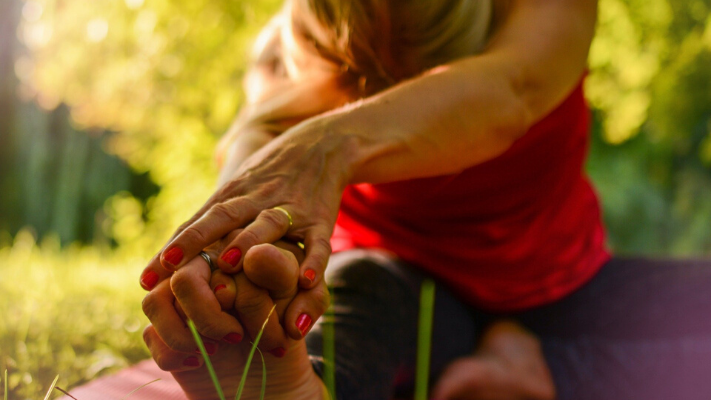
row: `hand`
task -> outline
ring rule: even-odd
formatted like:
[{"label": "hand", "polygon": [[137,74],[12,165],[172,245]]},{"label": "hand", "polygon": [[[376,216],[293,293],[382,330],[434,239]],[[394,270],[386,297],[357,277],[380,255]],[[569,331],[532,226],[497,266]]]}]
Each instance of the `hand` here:
[{"label": "hand", "polygon": [[[253,248],[245,257],[244,272],[234,277],[215,271],[210,279],[210,286],[206,286],[210,268],[201,257],[197,257],[176,273],[171,281],[164,280],[144,299],[144,310],[154,324],[145,330],[144,338],[155,360],[161,368],[172,372],[191,398],[214,398],[214,391],[202,365],[203,361],[195,352],[196,346],[183,320],[188,315],[194,315],[196,324],[205,338],[206,346],[224,389],[228,393],[234,393],[250,346],[249,341],[240,341],[242,334],[225,335],[223,341],[219,341],[225,328],[230,329],[231,315],[224,321],[220,321],[220,308],[230,308],[234,303],[236,313],[244,324],[246,333],[254,338],[271,308],[273,295],[277,306],[277,312],[292,300],[296,305],[295,309],[302,307],[299,302],[315,298],[319,295],[296,296],[296,276],[298,265],[297,259],[291,252],[272,245],[261,245]],[[271,353],[280,358],[285,356],[284,362],[269,369],[270,374],[294,376],[295,371],[311,371],[303,342],[286,338],[276,318],[272,314],[260,342],[260,348],[277,350]],[[215,321],[198,318],[206,309],[219,320]],[[186,292],[186,296],[175,301],[169,286],[169,282],[177,293]],[[264,282],[272,287],[268,289],[256,285],[244,277],[249,276],[257,283]],[[276,244],[282,247],[300,251],[295,245],[281,242]],[[254,376],[247,382],[261,382],[261,376]],[[200,291],[206,295],[205,299],[195,298]],[[220,285],[225,286],[216,291],[217,299],[211,292]],[[207,321],[208,331],[199,327]],[[309,378],[315,386],[319,379]],[[301,337],[302,333],[297,331],[296,336]],[[301,368],[292,368],[297,363]]]},{"label": "hand", "polygon": [[188,318],[192,319],[200,333],[215,340],[226,339],[243,333],[226,331],[226,325],[217,323],[225,311],[234,312],[244,330],[252,339],[256,337],[273,305],[276,305],[276,311],[267,323],[259,346],[277,355],[286,348],[287,338],[300,339],[304,337],[315,320],[322,315],[328,305],[328,291],[323,280],[313,289],[299,291],[297,285],[299,259],[303,259],[303,252],[296,245],[281,241],[274,245],[264,244],[252,247],[246,254],[243,271],[235,275],[228,275],[218,270],[209,277],[206,272],[191,268],[182,268],[171,278],[171,286],[180,307]]},{"label": "hand", "polygon": [[[283,237],[305,243],[306,255],[299,272],[299,284],[302,289],[314,289],[321,280],[330,252],[330,238],[337,215],[341,196],[350,174],[351,157],[348,153],[352,140],[342,135],[328,134],[324,116],[307,120],[279,136],[253,155],[236,171],[232,180],[226,184],[185,224],[177,230],[172,240],[161,253],[152,259],[142,276],[142,285],[148,289],[148,283],[158,282],[170,275],[161,265],[171,271],[180,269],[204,248],[236,229],[246,227],[229,244],[216,260],[218,267],[228,274],[241,271],[243,255],[254,245],[273,242]],[[291,227],[287,212],[294,222]],[[282,207],[287,213],[274,208]]]}]

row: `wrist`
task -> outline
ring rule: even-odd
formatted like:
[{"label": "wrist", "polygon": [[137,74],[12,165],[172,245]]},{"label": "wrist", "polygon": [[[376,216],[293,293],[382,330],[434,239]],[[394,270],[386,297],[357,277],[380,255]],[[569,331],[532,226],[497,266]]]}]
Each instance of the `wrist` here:
[{"label": "wrist", "polygon": [[320,158],[328,172],[328,176],[342,189],[352,182],[355,174],[367,158],[367,147],[364,142],[364,138],[357,129],[346,123],[347,121],[342,113],[328,113],[310,119],[295,127],[287,133],[284,138],[286,142],[293,140],[298,143],[303,143],[312,157]]},{"label": "wrist", "polygon": [[406,138],[402,134],[403,130],[399,124],[394,124],[388,112],[388,107],[384,107],[372,98],[361,100],[323,115],[319,117],[325,141],[332,141],[338,144],[339,161],[343,163],[343,176],[346,185],[366,182],[373,183],[379,183],[390,180],[377,168],[372,168],[384,157],[397,157],[409,151]]}]

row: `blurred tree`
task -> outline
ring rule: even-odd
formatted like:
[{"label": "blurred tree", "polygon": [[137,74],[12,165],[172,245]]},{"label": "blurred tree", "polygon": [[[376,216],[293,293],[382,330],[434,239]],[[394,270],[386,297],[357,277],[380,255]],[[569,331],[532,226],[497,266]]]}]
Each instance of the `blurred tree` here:
[{"label": "blurred tree", "polygon": [[[178,224],[185,220],[211,193],[216,171],[210,157],[217,137],[225,130],[240,105],[242,76],[250,41],[282,1],[170,0],[106,0],[99,2],[70,2],[55,0],[29,0],[24,3],[20,37],[32,53],[18,60],[21,92],[47,109],[66,101],[77,126],[116,130],[108,150],[125,160],[138,172],[148,172],[161,191],[147,206],[148,224],[121,224],[122,214],[109,208],[132,203],[126,196],[106,204],[117,225],[133,227],[113,230],[120,243],[139,243],[141,248],[154,250]],[[711,0],[674,1],[670,0],[601,0],[598,33],[591,50],[590,71],[586,87],[596,120],[589,170],[602,196],[612,246],[619,251],[661,254],[704,254],[711,239],[708,222],[711,215],[711,140],[709,135],[711,62],[711,20],[708,15]]]},{"label": "blurred tree", "polygon": [[711,219],[711,129],[711,20],[709,13],[711,2],[699,0],[681,2],[662,0],[602,0],[598,33],[592,47],[590,61],[591,71],[586,87],[591,104],[598,110],[596,114],[599,124],[588,169],[602,195],[606,222],[614,248],[621,252],[683,255],[708,253],[711,243],[711,228],[708,223]]},{"label": "blurred tree", "polygon": [[[151,223],[145,225],[145,231],[134,231],[134,235],[118,234],[124,242],[140,242],[152,250],[174,227],[187,218],[213,191],[216,170],[212,160],[212,152],[218,136],[226,129],[237,110],[241,95],[241,79],[250,42],[259,29],[280,5],[280,1],[244,2],[225,1],[111,0],[99,2],[63,2],[52,0],[31,0],[24,3],[23,22],[18,33],[32,53],[18,60],[23,69],[19,74],[23,92],[44,107],[52,108],[61,101],[69,104],[74,123],[80,127],[110,129],[122,132],[112,137],[107,150],[125,160],[138,172],[147,172],[162,190],[151,202],[147,211]],[[108,211],[120,219],[120,214]]]},{"label": "blurred tree", "polygon": [[[19,100],[17,96],[18,78],[28,73],[27,57],[17,57],[27,51],[18,42],[15,34],[21,15],[28,19],[38,18],[37,9],[16,0],[9,0],[0,4],[0,232],[14,233],[29,225],[37,235],[41,236],[54,231],[64,245],[78,240],[87,243],[108,242],[101,222],[107,218],[102,208],[106,199],[121,191],[130,190],[139,198],[146,199],[158,189],[147,177],[135,173],[121,160],[104,152],[102,145],[109,133],[102,130],[79,132],[70,124],[68,108],[62,106],[47,110],[40,109],[37,103]],[[28,101],[27,91],[19,93]]]}]

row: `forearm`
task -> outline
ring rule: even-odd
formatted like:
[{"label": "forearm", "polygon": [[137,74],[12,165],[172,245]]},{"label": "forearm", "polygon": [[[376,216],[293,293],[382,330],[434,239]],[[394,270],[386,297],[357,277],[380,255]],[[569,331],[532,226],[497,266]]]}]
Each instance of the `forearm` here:
[{"label": "forearm", "polygon": [[483,54],[470,57],[436,69],[369,98],[321,116],[324,131],[329,135],[349,137],[345,142],[353,147],[343,151],[349,155],[348,182],[383,182],[454,173],[496,157],[505,151],[534,123],[541,119],[563,100],[579,81],[586,67],[587,54],[595,25],[596,2],[591,0],[525,0],[515,4],[508,18]]},{"label": "forearm", "polygon": [[330,134],[350,136],[348,141],[354,148],[347,151],[351,154],[350,183],[365,182],[376,183],[455,173],[500,155],[524,133],[532,121],[532,117],[508,78],[486,63],[473,59],[444,67],[446,69],[414,79],[373,97],[324,116]]}]

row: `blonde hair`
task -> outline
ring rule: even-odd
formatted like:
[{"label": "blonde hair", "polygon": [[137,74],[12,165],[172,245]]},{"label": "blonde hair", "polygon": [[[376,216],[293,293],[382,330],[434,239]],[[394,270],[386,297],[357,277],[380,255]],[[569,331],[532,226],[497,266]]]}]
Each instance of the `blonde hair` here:
[{"label": "blonde hair", "polygon": [[[263,30],[255,44],[256,64],[278,61],[287,71],[289,84],[279,84],[269,90],[250,90],[251,86],[260,87],[259,79],[246,78],[247,92],[259,93],[254,97],[248,97],[240,116],[218,146],[218,163],[223,159],[234,136],[247,126],[258,126],[277,133],[295,122],[340,106],[348,102],[372,95],[401,81],[448,62],[482,52],[491,30],[492,0],[286,0],[284,8]],[[295,61],[299,56],[303,62]],[[304,59],[315,61],[305,63]]]}]

